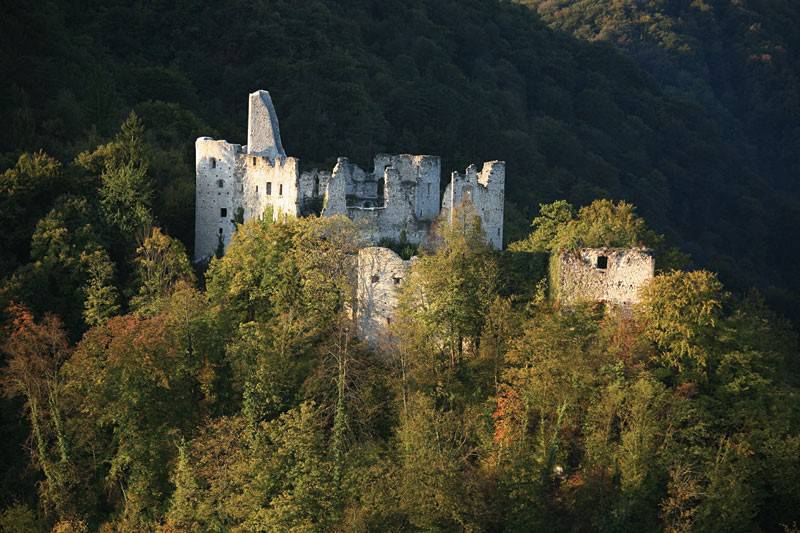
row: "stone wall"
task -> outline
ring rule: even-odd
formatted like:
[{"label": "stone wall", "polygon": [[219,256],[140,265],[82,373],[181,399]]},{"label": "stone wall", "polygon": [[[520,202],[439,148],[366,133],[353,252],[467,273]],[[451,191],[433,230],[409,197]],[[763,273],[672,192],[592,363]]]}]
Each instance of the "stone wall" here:
[{"label": "stone wall", "polygon": [[567,304],[582,301],[593,301],[604,302],[627,308],[640,301],[639,291],[654,275],[655,263],[651,251],[643,248],[584,248],[560,252],[555,258],[557,264],[556,279],[551,281],[555,286],[555,295],[558,300]]},{"label": "stone wall", "polygon": [[314,170],[302,172],[299,179],[298,190],[298,203],[300,206],[300,214],[304,216],[313,215],[319,215],[322,211],[323,205],[332,176],[330,172],[313,169]]},{"label": "stone wall", "polygon": [[360,337],[374,347],[389,340],[389,327],[398,304],[398,294],[414,258],[406,261],[393,251],[382,247],[368,247],[360,250],[358,256],[357,297],[357,319]]},{"label": "stone wall", "polygon": [[[396,155],[380,154],[374,158],[373,173],[368,173],[345,158],[339,158],[333,173],[333,180],[340,178],[345,182],[344,200],[348,217],[357,222],[367,241],[375,244],[384,239],[396,241],[405,240],[414,244],[422,242],[427,234],[431,224],[439,212],[439,200],[440,160],[437,156],[400,154]],[[341,206],[341,197],[331,196],[326,200],[326,204]]]},{"label": "stone wall", "polygon": [[261,217],[266,212],[271,210],[274,221],[282,220],[288,217],[295,217],[299,215],[300,208],[299,199],[299,160],[292,157],[278,157],[273,160],[267,157],[247,154],[244,163],[244,220]]},{"label": "stone wall", "polygon": [[249,96],[247,153],[262,156],[272,159],[279,157],[286,157],[281,140],[278,121],[272,100],[268,92],[264,90],[254,91]]},{"label": "stone wall", "polygon": [[504,199],[505,177],[505,163],[501,161],[484,162],[483,169],[479,173],[476,166],[472,165],[467,168],[463,176],[454,171],[451,176],[451,181],[445,189],[442,205],[442,210],[451,222],[459,206],[466,202],[471,202],[481,220],[482,227],[489,243],[496,249],[502,249],[503,234]]},{"label": "stone wall", "polygon": [[249,95],[248,145],[243,146],[201,136],[196,143],[196,207],[195,260],[200,261],[213,255],[220,243],[226,248],[235,229],[235,221],[262,217],[270,210],[274,220],[317,214],[325,216],[346,215],[357,223],[366,241],[376,244],[385,239],[419,244],[425,240],[434,221],[443,208],[452,211],[465,196],[471,198],[481,218],[489,242],[498,249],[502,247],[503,202],[505,178],[505,163],[497,161],[484,163],[481,173],[472,165],[463,177],[455,173],[442,204],[440,198],[441,160],[437,155],[379,154],[375,156],[371,174],[344,158],[339,158],[332,172],[314,170],[301,173],[299,159],[286,156],[281,140],[277,116],[268,91],[257,91]]},{"label": "stone wall", "polygon": [[234,220],[236,208],[241,204],[242,189],[241,191],[242,176],[241,157],[242,147],[223,140],[214,140],[207,137],[202,137],[196,140],[196,181],[195,260],[201,260],[214,254],[221,238],[225,247],[229,242],[235,229]]}]

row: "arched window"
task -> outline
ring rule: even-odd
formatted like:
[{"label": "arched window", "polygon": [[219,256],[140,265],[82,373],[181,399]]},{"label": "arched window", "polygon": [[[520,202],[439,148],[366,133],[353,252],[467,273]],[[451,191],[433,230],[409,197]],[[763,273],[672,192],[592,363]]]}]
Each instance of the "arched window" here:
[{"label": "arched window", "polygon": [[315,197],[319,196],[319,177],[315,175],[313,182],[313,186],[312,195]]},{"label": "arched window", "polygon": [[216,168],[216,163],[217,163],[216,159],[212,157],[210,160],[211,162],[211,168]]}]

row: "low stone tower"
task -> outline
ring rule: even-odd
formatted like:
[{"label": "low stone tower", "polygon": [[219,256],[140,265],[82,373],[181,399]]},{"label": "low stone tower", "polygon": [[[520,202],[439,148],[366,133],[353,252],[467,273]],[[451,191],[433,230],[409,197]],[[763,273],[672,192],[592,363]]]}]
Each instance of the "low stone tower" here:
[{"label": "low stone tower", "polygon": [[603,302],[627,309],[640,301],[640,289],[654,276],[655,262],[651,251],[645,248],[583,248],[562,251],[554,258],[556,265],[555,279],[551,279],[556,299],[567,304],[583,301],[592,301]]}]

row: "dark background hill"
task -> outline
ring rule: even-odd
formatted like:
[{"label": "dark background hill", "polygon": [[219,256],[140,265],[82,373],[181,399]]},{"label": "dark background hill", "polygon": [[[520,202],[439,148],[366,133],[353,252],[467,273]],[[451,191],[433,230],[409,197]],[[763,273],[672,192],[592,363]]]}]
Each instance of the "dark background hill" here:
[{"label": "dark background hill", "polygon": [[[186,0],[141,2],[58,0],[5,5],[0,43],[0,122],[0,171],[13,166],[21,152],[43,150],[65,162],[111,137],[132,108],[143,118],[151,151],[150,173],[156,188],[155,212],[161,226],[191,247],[193,228],[193,142],[198,135],[212,135],[244,143],[247,92],[266,87],[276,102],[285,148],[309,165],[330,165],[340,154],[366,165],[380,151],[441,154],[447,171],[490,158],[508,162],[508,237],[522,237],[539,204],[562,198],[580,205],[600,196],[631,201],[654,228],[691,255],[695,265],[718,271],[729,286],[739,290],[758,287],[778,311],[792,315],[800,290],[797,272],[800,211],[796,178],[800,145],[797,50],[800,13],[790,1],[529,2],[530,8],[505,2],[444,0],[309,2],[228,0],[200,5]],[[57,194],[41,190],[34,205],[15,206],[26,216],[46,212]],[[3,261],[4,277],[19,265]]]}]

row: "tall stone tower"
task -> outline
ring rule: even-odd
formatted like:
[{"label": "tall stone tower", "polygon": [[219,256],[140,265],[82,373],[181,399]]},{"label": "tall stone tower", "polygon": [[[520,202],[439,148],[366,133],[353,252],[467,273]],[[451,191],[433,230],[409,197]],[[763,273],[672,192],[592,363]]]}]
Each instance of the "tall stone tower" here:
[{"label": "tall stone tower", "polygon": [[277,115],[272,102],[269,92],[264,90],[259,90],[249,94],[248,134],[247,145],[247,152],[253,155],[266,157],[273,161],[277,156],[287,157],[282,146]]},{"label": "tall stone tower", "polygon": [[387,240],[417,244],[422,243],[442,210],[450,212],[450,218],[466,198],[471,201],[480,217],[488,242],[498,249],[502,247],[505,164],[501,161],[485,162],[480,173],[475,165],[470,166],[463,176],[456,172],[440,204],[441,159],[436,155],[377,154],[372,172],[365,171],[345,158],[339,158],[334,171],[318,170],[300,172],[300,160],[287,155],[282,145],[277,114],[268,91],[258,90],[248,96],[248,144],[244,146],[202,136],[196,140],[196,178],[195,261],[204,261],[216,253],[223,253],[233,238],[238,224],[244,221],[268,217],[275,221],[315,214],[324,216],[343,215],[355,221],[366,240],[374,244]]}]

